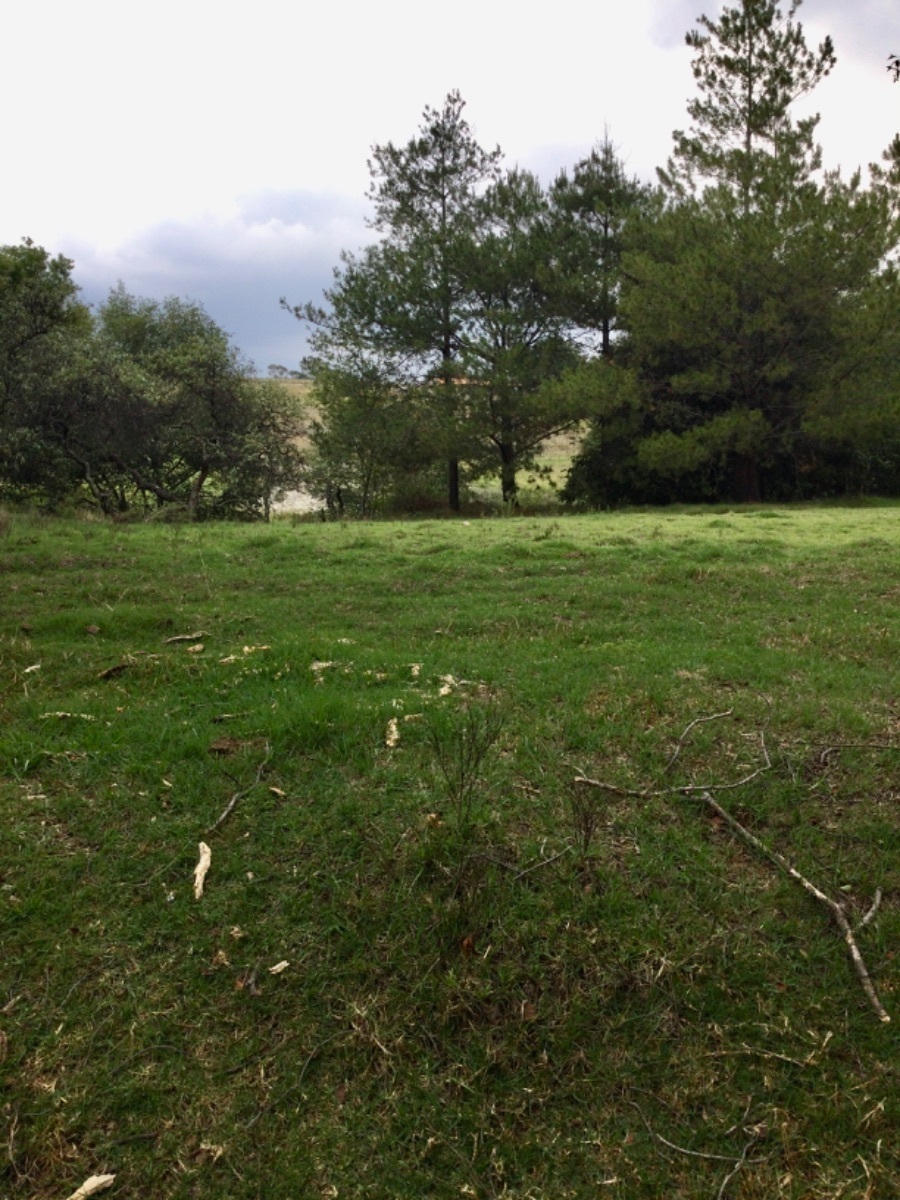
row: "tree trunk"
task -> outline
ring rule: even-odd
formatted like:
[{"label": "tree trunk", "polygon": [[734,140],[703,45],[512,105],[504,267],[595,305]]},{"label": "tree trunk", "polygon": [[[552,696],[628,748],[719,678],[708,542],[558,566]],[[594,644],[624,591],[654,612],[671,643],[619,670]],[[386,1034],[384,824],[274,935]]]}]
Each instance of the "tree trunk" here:
[{"label": "tree trunk", "polygon": [[734,456],[732,467],[732,477],[734,494],[736,501],[744,503],[756,503],[762,500],[758,464],[753,456],[744,454]]},{"label": "tree trunk", "polygon": [[512,439],[512,423],[508,415],[503,415],[500,422],[501,430],[501,439],[498,444],[501,458],[501,478],[502,498],[504,503],[513,506],[517,505],[516,461],[515,446]]},{"label": "tree trunk", "polygon": [[197,514],[199,507],[200,495],[204,484],[209,474],[209,469],[207,464],[203,464],[200,470],[192,483],[189,500],[189,509],[192,519],[196,519]]},{"label": "tree trunk", "polygon": [[452,459],[448,461],[448,501],[450,509],[455,512],[460,512],[460,493],[459,464],[457,460]]}]

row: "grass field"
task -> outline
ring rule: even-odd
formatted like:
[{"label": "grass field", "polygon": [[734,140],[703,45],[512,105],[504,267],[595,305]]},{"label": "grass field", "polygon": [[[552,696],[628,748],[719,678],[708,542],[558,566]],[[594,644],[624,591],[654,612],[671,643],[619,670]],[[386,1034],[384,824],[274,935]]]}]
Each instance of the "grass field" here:
[{"label": "grass field", "polygon": [[[604,1196],[653,1200],[887,1200],[900,1194],[900,812],[900,506],[669,511],[546,519],[249,526],[99,525],[7,515],[0,517],[0,1115],[0,1197],[66,1198],[91,1175],[114,1175],[113,1200],[180,1197],[539,1200]],[[736,833],[705,795],[843,907],[890,1024],[879,1020],[828,908]],[[200,842],[212,853],[201,896],[193,894]]]}]

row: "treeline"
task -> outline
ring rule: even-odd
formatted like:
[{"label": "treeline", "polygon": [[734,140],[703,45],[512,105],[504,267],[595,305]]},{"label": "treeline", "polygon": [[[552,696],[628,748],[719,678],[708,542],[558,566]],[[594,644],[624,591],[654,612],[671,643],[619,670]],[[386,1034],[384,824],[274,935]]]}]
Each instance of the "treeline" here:
[{"label": "treeline", "polygon": [[301,460],[294,441],[301,430],[296,406],[279,383],[248,379],[248,368],[217,324],[195,303],[175,298],[159,302],[133,297],[120,285],[94,313],[79,301],[70,260],[28,242],[0,248],[0,498],[57,506],[78,498],[108,515],[132,513],[251,519],[267,517],[272,498],[282,489],[300,486]]},{"label": "treeline", "polygon": [[518,472],[539,469],[540,448],[553,433],[576,427],[587,431],[562,495],[583,505],[816,498],[854,493],[900,494],[900,135],[866,175],[824,171],[815,136],[818,117],[796,117],[795,107],[836,65],[831,41],[809,48],[792,0],[785,15],[774,0],[744,0],[689,32],[696,94],[655,187],[630,176],[609,134],[581,161],[546,186],[531,172],[504,166],[502,152],[478,145],[456,91],[437,109],[428,108],[409,143],[375,146],[370,164],[373,243],[343,257],[322,305],[280,303],[310,327],[311,356],[301,365],[313,383],[312,449],[303,463],[295,446],[300,414],[278,383],[248,380],[248,366],[201,307],[184,300],[137,300],[120,286],[94,314],[79,302],[69,262],[32,244],[0,248],[0,496],[58,503],[76,494],[109,514],[171,507],[193,516],[265,517],[278,490],[302,486],[338,513],[356,514],[440,504],[458,511],[472,482],[495,475],[507,504],[516,504]]},{"label": "treeline", "polygon": [[900,491],[900,288],[897,271],[900,218],[900,136],[867,175],[823,171],[814,117],[794,117],[794,108],[836,65],[831,40],[811,50],[795,17],[799,0],[784,14],[772,0],[745,0],[689,32],[697,94],[688,106],[691,128],[675,133],[672,156],[652,188],[629,176],[608,134],[591,154],[545,188],[531,172],[503,167],[501,151],[481,148],[463,116],[464,100],[452,92],[440,110],[426,108],[418,133],[404,146],[377,146],[370,161],[373,244],[343,257],[323,306],[282,304],[312,328],[309,360],[317,412],[307,486],[338,509],[366,514],[388,504],[420,504],[440,490],[449,507],[459,509],[467,481],[496,474],[505,502],[516,503],[516,471],[534,466],[542,444],[553,432],[587,421],[589,431],[566,484],[564,499],[591,505],[684,501],[786,499]]}]

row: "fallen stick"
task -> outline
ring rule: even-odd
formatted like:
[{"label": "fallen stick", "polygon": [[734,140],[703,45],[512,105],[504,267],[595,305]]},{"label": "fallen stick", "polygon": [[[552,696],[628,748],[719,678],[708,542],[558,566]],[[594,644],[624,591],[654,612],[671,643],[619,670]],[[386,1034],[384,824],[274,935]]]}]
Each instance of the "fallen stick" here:
[{"label": "fallen stick", "polygon": [[[766,857],[797,882],[811,895],[830,910],[843,936],[855,970],[865,993],[879,1020],[887,1024],[892,1019],[881,1003],[873,985],[845,912],[839,903],[829,897],[791,865],[782,855],[765,844],[722,807],[708,791],[697,793],[697,798],[709,807],[742,840]],[[873,904],[872,915],[878,906]]]},{"label": "fallen stick", "polygon": [[734,710],[731,708],[728,710],[707,716],[703,716],[693,719],[684,730],[678,740],[675,750],[666,764],[664,768],[664,773],[668,772],[676,762],[687,737],[691,730],[697,725],[725,718],[732,715]]},{"label": "fallen stick", "polygon": [[207,833],[213,833],[228,817],[241,799],[249,793],[261,780],[264,770],[271,758],[271,746],[267,743],[265,757],[258,767],[254,781],[247,787],[237,792],[233,795],[223,811],[212,825],[208,827]]}]

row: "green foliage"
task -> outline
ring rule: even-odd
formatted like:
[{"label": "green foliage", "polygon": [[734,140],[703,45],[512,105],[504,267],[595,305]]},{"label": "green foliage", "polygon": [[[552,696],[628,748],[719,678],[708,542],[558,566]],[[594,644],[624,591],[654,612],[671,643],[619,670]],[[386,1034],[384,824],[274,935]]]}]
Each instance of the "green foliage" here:
[{"label": "green foliage", "polygon": [[[451,509],[459,506],[461,462],[475,478],[488,472],[500,475],[504,500],[515,501],[517,469],[531,465],[541,441],[582,415],[567,408],[549,409],[544,387],[577,361],[571,298],[564,299],[568,274],[560,256],[564,207],[550,204],[537,179],[526,171],[499,171],[500,151],[486,152],[478,145],[462,115],[463,99],[454,91],[440,111],[426,108],[418,136],[401,149],[391,144],[374,149],[372,163],[373,226],[383,237],[358,255],[344,254],[324,310],[308,304],[291,309],[298,318],[312,322],[314,355],[309,365],[329,408],[315,436],[334,472],[359,476],[358,419],[373,433],[374,410],[360,411],[376,380],[380,412],[407,409],[388,438],[378,435],[364,448],[371,461],[382,453],[381,474],[397,483],[401,471],[427,475],[439,456],[448,463],[448,499]],[[395,451],[415,444],[420,458],[405,465]],[[340,411],[338,383],[344,388],[344,413]]]},{"label": "green foliage", "polygon": [[46,380],[56,380],[65,366],[71,345],[82,337],[90,321],[87,309],[77,301],[78,290],[71,277],[73,262],[62,256],[54,257],[27,238],[21,245],[0,247],[0,493],[10,498],[30,498],[46,494],[58,499],[71,489],[75,473],[71,463],[54,447],[49,448],[40,428],[40,405]]},{"label": "green foliage", "polygon": [[688,102],[688,112],[695,125],[688,133],[675,131],[675,150],[666,171],[660,172],[663,183],[677,194],[693,193],[702,180],[724,185],[738,193],[744,211],[806,186],[811,173],[820,166],[821,156],[813,141],[818,115],[793,121],[790,110],[796,100],[814,90],[818,83],[829,74],[836,61],[830,37],[814,52],[807,46],[802,26],[793,19],[803,0],[791,0],[786,17],[775,0],[741,0],[737,7],[725,7],[717,22],[704,15],[697,19],[702,30],[688,31],[685,41],[696,52],[692,67],[699,95]]},{"label": "green foliage", "polygon": [[620,330],[618,303],[621,281],[621,257],[625,246],[628,223],[651,203],[652,191],[635,177],[629,177],[608,132],[589,156],[576,164],[570,178],[565,170],[559,174],[551,189],[551,202],[559,214],[553,255],[557,268],[557,301],[576,327],[600,335],[599,349],[606,358],[612,356],[614,335]]},{"label": "green foliage", "polygon": [[858,490],[895,491],[900,487],[900,458],[892,431],[900,378],[895,334],[900,293],[893,261],[900,238],[900,198],[895,154],[888,152],[886,167],[873,168],[866,188],[858,173],[845,180],[836,172],[817,177],[821,157],[813,140],[817,117],[792,120],[791,105],[830,71],[835,59],[828,39],[815,53],[806,47],[793,2],[786,18],[771,0],[746,0],[688,36],[700,95],[688,107],[695,124],[689,134],[676,133],[674,158],[661,174],[668,196],[632,224],[620,304],[625,360],[643,392],[639,411],[592,438],[576,468],[567,494],[594,502],[800,497]]},{"label": "green foliage", "polygon": [[75,301],[68,259],[50,260],[44,251],[29,245],[3,252],[2,308],[6,315],[3,421],[8,432],[0,465],[0,479],[6,492],[57,503],[80,492],[107,514],[154,510],[168,504],[188,514],[253,518],[267,515],[272,494],[299,483],[300,457],[293,443],[300,430],[300,416],[280,388],[247,379],[247,369],[225,335],[199,305],[172,297],[162,303],[132,297],[121,284],[101,307],[94,321]]},{"label": "green foliage", "polygon": [[433,470],[438,460],[434,436],[429,436],[431,411],[423,396],[411,388],[402,388],[368,362],[351,369],[316,363],[313,396],[316,414],[309,428],[313,451],[303,482],[311,494],[324,501],[332,514],[369,517],[394,502],[416,481],[424,493],[431,489]]}]

